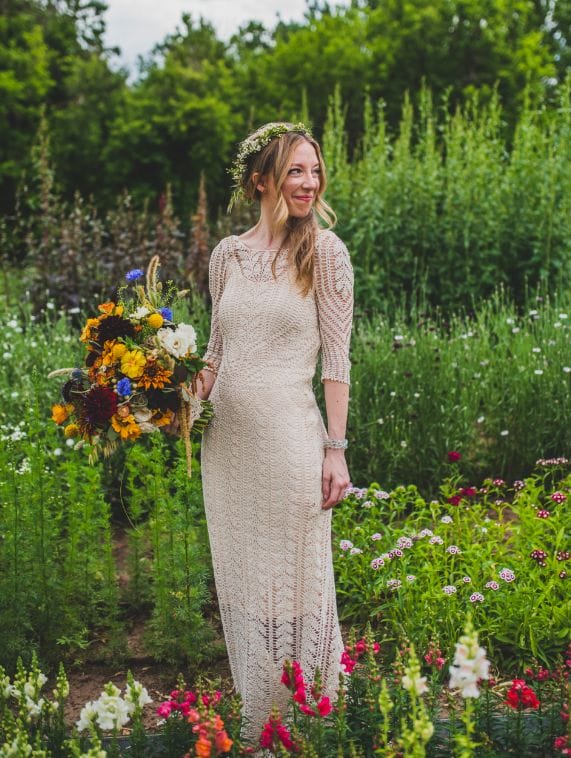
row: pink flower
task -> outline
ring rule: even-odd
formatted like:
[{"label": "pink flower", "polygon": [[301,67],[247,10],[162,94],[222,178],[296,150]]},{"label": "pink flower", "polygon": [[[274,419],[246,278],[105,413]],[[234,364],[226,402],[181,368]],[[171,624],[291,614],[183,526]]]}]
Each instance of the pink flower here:
[{"label": "pink flower", "polygon": [[316,712],[308,705],[306,704],[301,704],[299,708],[300,711],[305,714],[311,716],[316,716]]},{"label": "pink flower", "polygon": [[331,705],[329,697],[323,696],[317,704],[317,708],[319,712],[320,716],[325,717],[331,713],[334,707]]},{"label": "pink flower", "polygon": [[464,488],[460,489],[460,494],[464,497],[475,497],[477,494],[477,489],[474,487],[466,487],[468,488]]},{"label": "pink flower", "polygon": [[493,484],[497,487],[500,487],[506,484],[504,480],[500,478],[497,478],[493,480]]},{"label": "pink flower", "polygon": [[550,517],[550,512],[547,510],[542,509],[542,510],[537,511],[537,517],[542,519],[546,519]]},{"label": "pink flower", "polygon": [[560,491],[556,491],[551,495],[551,499],[556,503],[560,503],[564,502],[567,498],[567,497],[564,493]]},{"label": "pink flower", "polygon": [[169,717],[172,711],[176,709],[176,705],[171,701],[161,703],[158,707],[156,711],[158,715],[165,719]]},{"label": "pink flower", "polygon": [[448,461],[451,462],[456,462],[460,460],[462,456],[460,455],[462,454],[456,451],[451,451],[447,453]]},{"label": "pink flower", "polygon": [[457,506],[459,505],[462,499],[463,498],[459,495],[454,495],[447,498],[447,502],[452,505]]}]

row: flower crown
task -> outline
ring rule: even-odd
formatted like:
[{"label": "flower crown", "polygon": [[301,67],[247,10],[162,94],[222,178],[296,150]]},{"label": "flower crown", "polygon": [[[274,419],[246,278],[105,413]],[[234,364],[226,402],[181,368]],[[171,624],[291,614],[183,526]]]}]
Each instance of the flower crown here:
[{"label": "flower crown", "polygon": [[283,122],[271,122],[259,128],[240,143],[237,155],[229,171],[233,180],[233,192],[228,207],[228,212],[230,212],[235,203],[245,197],[244,186],[249,158],[259,152],[275,138],[291,132],[296,132],[308,137],[312,136],[310,130],[302,123],[290,124]]}]

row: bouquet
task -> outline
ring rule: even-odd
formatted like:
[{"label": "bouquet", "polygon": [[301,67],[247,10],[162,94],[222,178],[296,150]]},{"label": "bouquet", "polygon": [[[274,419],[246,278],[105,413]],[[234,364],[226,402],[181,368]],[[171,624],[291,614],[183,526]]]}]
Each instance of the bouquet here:
[{"label": "bouquet", "polygon": [[68,376],[61,390],[63,402],[52,406],[52,419],[63,427],[66,438],[80,437],[75,448],[91,444],[90,463],[96,461],[101,453],[107,458],[122,442],[135,440],[143,435],[155,432],[177,420],[185,443],[188,475],[191,476],[191,429],[202,433],[212,415],[212,403],[198,399],[196,382],[197,373],[208,364],[197,353],[197,335],[192,325],[174,322],[171,305],[189,291],[177,291],[171,281],[165,289],[157,278],[159,257],[153,256],[146,272],[146,286],[138,283],[145,275],[140,268],[126,273],[127,284],[120,288],[116,300],[99,304],[99,316],[87,319],[80,338],[86,348],[84,363],[81,367],[57,369],[48,376]]}]

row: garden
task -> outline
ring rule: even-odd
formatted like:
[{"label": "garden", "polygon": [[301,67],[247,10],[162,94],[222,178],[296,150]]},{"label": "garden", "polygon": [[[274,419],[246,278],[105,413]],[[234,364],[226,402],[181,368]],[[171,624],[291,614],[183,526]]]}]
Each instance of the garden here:
[{"label": "garden", "polygon": [[[501,93],[485,84],[458,92],[439,81],[388,103],[366,87],[357,109],[347,80],[329,88],[327,103],[311,108],[304,93],[300,116],[315,123],[329,171],[327,198],[340,217],[336,230],[350,251],[356,278],[347,459],[352,483],[332,514],[332,541],[338,610],[345,644],[336,700],[324,695],[319,670],[311,682],[297,660],[283,662],[282,685],[290,694],[287,710],[270,712],[256,748],[241,741],[240,699],[232,685],[215,591],[200,479],[200,433],[190,443],[161,431],[130,440],[120,429],[107,453],[96,456],[71,421],[60,369],[82,366],[95,316],[114,314],[130,275],[158,255],[160,279],[187,293],[164,308],[154,327],[145,313],[145,334],[158,330],[165,318],[194,325],[201,355],[209,336],[208,260],[218,239],[249,227],[256,217],[248,206],[221,212],[222,179],[199,175],[204,155],[225,162],[206,134],[187,185],[173,167],[158,172],[155,152],[137,175],[133,153],[144,142],[136,109],[149,108],[166,74],[180,78],[186,43],[203,51],[205,60],[222,53],[206,26],[190,28],[187,40],[171,38],[163,69],[157,62],[124,97],[131,126],[113,121],[107,148],[124,174],[105,178],[103,191],[73,175],[62,129],[79,118],[80,99],[52,114],[38,111],[29,155],[10,208],[0,220],[0,757],[67,758],[298,755],[312,758],[553,756],[570,755],[569,674],[571,667],[570,523],[571,479],[571,93],[569,77],[543,88],[538,74],[521,93],[503,71]],[[197,120],[228,106],[235,114],[221,143],[226,151],[247,121],[228,78],[256,87],[254,57],[272,80],[307,28],[275,29],[274,48],[250,28],[251,46],[234,41],[217,67],[193,70],[220,87],[200,111]],[[308,23],[318,35],[366,34],[388,9],[355,2],[345,11],[308,11]],[[166,155],[176,154],[170,135],[153,135]],[[282,94],[280,118],[300,115]],[[317,369],[313,387],[323,413],[325,400]],[[121,133],[127,147],[123,168],[115,151]],[[5,162],[5,187],[13,181]],[[152,416],[159,427],[167,414]]]}]

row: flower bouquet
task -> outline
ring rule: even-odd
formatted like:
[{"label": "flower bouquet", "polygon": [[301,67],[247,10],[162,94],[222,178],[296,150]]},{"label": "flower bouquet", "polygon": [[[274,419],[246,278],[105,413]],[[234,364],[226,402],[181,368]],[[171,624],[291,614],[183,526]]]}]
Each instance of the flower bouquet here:
[{"label": "flower bouquet", "polygon": [[142,435],[155,432],[177,420],[185,443],[188,475],[191,476],[191,429],[202,433],[212,415],[212,404],[197,397],[197,373],[208,364],[197,353],[197,335],[191,324],[175,323],[170,305],[189,291],[177,291],[171,281],[165,290],[156,276],[160,258],[153,256],[146,272],[146,286],[136,283],[145,276],[140,268],[126,273],[127,284],[119,289],[117,300],[99,304],[99,316],[87,320],[80,338],[86,347],[84,366],[58,369],[50,373],[49,377],[68,376],[62,388],[63,402],[52,406],[52,418],[59,425],[65,425],[64,433],[67,438],[80,437],[76,447],[91,444],[90,462],[95,462],[101,452],[106,458],[124,441],[137,439]]}]

